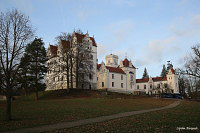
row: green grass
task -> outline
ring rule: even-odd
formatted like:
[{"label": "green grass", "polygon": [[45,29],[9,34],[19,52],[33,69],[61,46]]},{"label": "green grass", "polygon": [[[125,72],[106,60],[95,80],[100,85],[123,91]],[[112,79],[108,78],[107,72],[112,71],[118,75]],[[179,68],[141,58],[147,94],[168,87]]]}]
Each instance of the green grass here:
[{"label": "green grass", "polygon": [[80,98],[66,99],[62,99],[44,100],[34,101],[30,99],[28,100],[19,100],[13,101],[12,108],[12,116],[13,120],[9,122],[5,121],[5,102],[0,102],[0,131],[13,130],[26,127],[31,127],[48,124],[56,123],[60,122],[77,120],[82,119],[95,117],[100,116],[113,114],[121,112],[131,111],[136,110],[140,110],[159,107],[167,105],[174,101],[168,100],[162,100],[150,98],[123,99],[117,98]]},{"label": "green grass", "polygon": [[[160,111],[153,112],[147,113],[142,114],[129,117],[122,118],[105,122],[98,123],[67,129],[62,129],[50,132],[92,132],[96,133],[101,132],[120,132],[118,133],[125,132],[123,133],[130,132],[139,132],[137,133],[144,132],[167,132],[165,133],[180,132],[176,129],[179,127],[180,129],[181,127],[186,129],[187,130],[180,130],[183,132],[200,132],[200,102],[181,101],[183,102],[178,106],[172,109],[168,109]],[[196,126],[199,130],[190,130],[186,127],[192,128],[191,127],[195,128]]]}]

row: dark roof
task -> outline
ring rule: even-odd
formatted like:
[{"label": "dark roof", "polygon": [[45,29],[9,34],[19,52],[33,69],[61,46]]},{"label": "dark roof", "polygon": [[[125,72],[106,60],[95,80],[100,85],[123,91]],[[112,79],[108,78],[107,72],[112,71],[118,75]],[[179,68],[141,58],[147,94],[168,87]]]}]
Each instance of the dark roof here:
[{"label": "dark roof", "polygon": [[50,50],[53,56],[56,56],[57,55],[57,51],[58,47],[56,46],[50,45]]},{"label": "dark roof", "polygon": [[[85,34],[75,33],[75,35],[77,38],[78,43],[82,43],[83,42],[83,38],[86,36]],[[90,38],[92,41],[92,45],[96,47],[97,47],[96,43],[93,37],[90,37]]]},{"label": "dark roof", "polygon": [[[106,69],[108,69],[110,73],[111,72],[118,73],[125,74],[125,73],[121,68],[117,67],[118,68],[114,67],[106,66]],[[101,65],[102,64],[97,64],[97,69],[100,69]]]},{"label": "dark roof", "polygon": [[172,74],[175,74],[175,71],[172,67],[171,70]]},{"label": "dark roof", "polygon": [[65,40],[61,40],[61,45],[62,43],[63,48],[69,48],[70,46],[70,42]]},{"label": "dark roof", "polygon": [[97,68],[98,70],[101,66],[101,64],[97,64]]},{"label": "dark roof", "polygon": [[[124,67],[129,67],[129,62],[130,62],[126,57],[123,62]],[[133,65],[131,66],[134,68],[135,68]]]},{"label": "dark roof", "polygon": [[109,71],[110,72],[118,73],[125,74],[125,72],[120,68],[118,68],[106,66],[106,67]]},{"label": "dark roof", "polygon": [[155,82],[158,81],[166,81],[167,79],[167,77],[155,77],[151,79]]},{"label": "dark roof", "polygon": [[129,67],[129,62],[127,58],[125,58],[123,62],[124,67]]},{"label": "dark roof", "polygon": [[[167,77],[153,77],[152,79],[154,82],[159,81],[166,81],[167,79]],[[142,79],[136,79],[136,83],[144,83],[149,81],[149,78],[146,78]]]}]

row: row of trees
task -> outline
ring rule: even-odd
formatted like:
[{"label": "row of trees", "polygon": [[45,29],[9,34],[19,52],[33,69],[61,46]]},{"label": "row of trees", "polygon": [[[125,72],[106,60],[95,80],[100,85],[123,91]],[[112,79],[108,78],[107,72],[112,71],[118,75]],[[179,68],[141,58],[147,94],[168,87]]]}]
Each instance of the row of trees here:
[{"label": "row of trees", "polygon": [[11,121],[11,107],[12,97],[15,95],[19,88],[22,88],[27,91],[28,88],[35,88],[36,92],[36,100],[37,98],[37,90],[40,83],[41,85],[43,77],[46,70],[45,66],[46,56],[46,52],[44,46],[43,40],[36,38],[33,42],[29,43],[33,38],[34,33],[29,18],[14,8],[13,10],[5,13],[1,12],[0,17],[0,92],[6,96],[7,105],[6,103],[6,119]]},{"label": "row of trees", "polygon": [[180,93],[185,94],[187,93],[189,95],[193,98],[197,99],[199,97],[200,89],[200,44],[197,44],[191,47],[192,52],[185,58],[185,64],[183,68],[182,69],[178,69],[179,81],[179,85]]}]

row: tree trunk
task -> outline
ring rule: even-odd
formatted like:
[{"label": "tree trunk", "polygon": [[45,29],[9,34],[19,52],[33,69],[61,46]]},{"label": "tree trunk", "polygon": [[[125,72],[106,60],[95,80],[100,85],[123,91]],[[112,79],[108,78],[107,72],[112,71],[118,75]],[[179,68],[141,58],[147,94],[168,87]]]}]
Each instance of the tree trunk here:
[{"label": "tree trunk", "polygon": [[67,63],[66,61],[67,69],[67,89],[69,89],[69,56],[67,54]]},{"label": "tree trunk", "polygon": [[79,72],[78,63],[78,57],[76,60],[76,89],[78,89],[79,82],[78,79],[79,81],[78,75],[79,77],[79,73],[78,70]]},{"label": "tree trunk", "polygon": [[35,90],[36,94],[36,102],[38,99],[38,91],[37,86]]},{"label": "tree trunk", "polygon": [[73,89],[73,66],[72,57],[70,57],[70,66],[71,64],[70,70],[71,82],[71,89]]},{"label": "tree trunk", "polygon": [[8,95],[6,97],[7,101],[6,108],[6,120],[9,121],[11,120],[11,103],[12,97]]}]

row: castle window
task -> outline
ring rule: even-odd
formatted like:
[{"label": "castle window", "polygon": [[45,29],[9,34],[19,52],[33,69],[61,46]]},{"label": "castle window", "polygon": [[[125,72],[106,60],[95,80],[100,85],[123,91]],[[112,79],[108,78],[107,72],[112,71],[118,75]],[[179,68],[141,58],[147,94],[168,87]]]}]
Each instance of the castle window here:
[{"label": "castle window", "polygon": [[104,87],[104,82],[102,82],[102,87]]},{"label": "castle window", "polygon": [[123,75],[121,75],[121,80],[123,80]]},{"label": "castle window", "polygon": [[121,83],[121,88],[123,88],[123,83]]},{"label": "castle window", "polygon": [[97,76],[97,80],[98,82],[98,78]]},{"label": "castle window", "polygon": [[114,87],[114,82],[112,82],[112,87]]},{"label": "castle window", "polygon": [[114,79],[114,74],[112,74],[112,79]]},{"label": "castle window", "polygon": [[158,83],[157,88],[160,88],[160,84],[159,85]]},{"label": "castle window", "polygon": [[93,69],[93,65],[90,65],[90,69]]},{"label": "castle window", "polygon": [[150,89],[152,89],[152,83],[150,86]]},{"label": "castle window", "polygon": [[130,75],[130,80],[133,81],[133,75]]},{"label": "castle window", "polygon": [[93,59],[93,55],[92,56],[91,54],[90,59]]},{"label": "castle window", "polygon": [[144,89],[146,89],[146,85],[144,85]]},{"label": "castle window", "polygon": [[139,85],[137,85],[137,89],[139,89]]},{"label": "castle window", "polygon": [[89,74],[89,79],[92,80],[93,76],[92,78],[92,74]]}]

